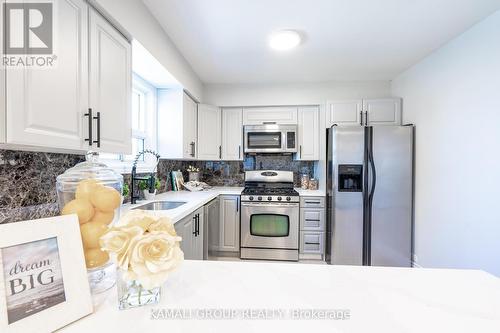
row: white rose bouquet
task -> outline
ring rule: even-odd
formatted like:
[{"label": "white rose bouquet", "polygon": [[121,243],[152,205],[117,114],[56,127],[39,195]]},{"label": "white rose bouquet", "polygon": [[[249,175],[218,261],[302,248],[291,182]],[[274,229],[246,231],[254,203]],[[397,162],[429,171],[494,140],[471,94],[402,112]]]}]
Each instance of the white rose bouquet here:
[{"label": "white rose bouquet", "polygon": [[169,218],[157,216],[142,210],[133,210],[124,215],[115,227],[110,228],[100,239],[100,245],[103,251],[107,251],[111,257],[115,259],[118,266],[123,272],[123,278],[127,281],[136,281],[141,284],[143,288],[148,289],[159,287],[165,282],[169,274],[178,267],[185,257],[180,247],[181,237],[177,236],[175,229]]}]

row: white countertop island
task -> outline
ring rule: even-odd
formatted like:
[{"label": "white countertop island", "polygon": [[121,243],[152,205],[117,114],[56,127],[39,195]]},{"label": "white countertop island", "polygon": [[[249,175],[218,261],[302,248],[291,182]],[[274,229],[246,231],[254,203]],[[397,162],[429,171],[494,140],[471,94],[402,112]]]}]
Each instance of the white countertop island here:
[{"label": "white countertop island", "polygon": [[[116,289],[110,290],[107,299],[95,309],[95,313],[66,327],[61,331],[82,333],[95,332],[226,332],[231,333],[254,332],[398,332],[500,332],[500,279],[481,271],[473,270],[426,269],[360,267],[265,262],[185,261],[179,269],[171,275],[163,288],[161,304],[119,311],[117,306]],[[343,320],[311,318],[322,313],[347,313]],[[204,316],[220,317],[225,310],[227,319],[207,320]]]}]

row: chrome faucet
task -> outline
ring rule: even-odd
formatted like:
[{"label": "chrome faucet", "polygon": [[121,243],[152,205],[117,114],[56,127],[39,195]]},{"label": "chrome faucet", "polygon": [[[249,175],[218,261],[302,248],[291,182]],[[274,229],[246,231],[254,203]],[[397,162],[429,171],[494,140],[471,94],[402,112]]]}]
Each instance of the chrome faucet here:
[{"label": "chrome faucet", "polygon": [[[135,185],[135,181],[145,180],[149,180],[150,190],[154,190],[155,182],[154,178],[154,173],[157,168],[160,159],[160,155],[156,152],[152,150],[144,150],[137,154],[134,160],[132,169],[131,173],[131,177],[130,194],[131,204],[135,204],[139,197],[134,195]],[[155,166],[149,177],[136,177],[137,171],[137,165],[139,158],[146,154],[150,154],[156,157],[157,161]]]}]

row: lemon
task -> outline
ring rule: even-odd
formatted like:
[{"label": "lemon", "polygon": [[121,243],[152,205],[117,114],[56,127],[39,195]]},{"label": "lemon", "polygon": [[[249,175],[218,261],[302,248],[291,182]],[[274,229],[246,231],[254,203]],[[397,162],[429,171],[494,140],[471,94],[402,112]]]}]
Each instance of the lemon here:
[{"label": "lemon", "polygon": [[86,267],[88,268],[92,268],[99,267],[103,265],[109,261],[109,256],[107,252],[102,251],[98,248],[94,248],[90,249],[86,249],[84,253],[85,257]]},{"label": "lemon", "polygon": [[93,217],[90,222],[93,222],[108,225],[113,221],[114,215],[114,211],[107,212],[103,212],[99,210],[95,210],[95,213]]},{"label": "lemon", "polygon": [[90,200],[93,206],[97,209],[103,212],[112,212],[116,209],[121,205],[121,196],[119,192],[113,188],[105,186],[99,187],[96,191],[92,193]]},{"label": "lemon", "polygon": [[74,214],[78,214],[79,224],[83,224],[89,221],[93,217],[94,213],[94,208],[88,200],[78,199],[74,199],[66,204],[63,208],[61,212],[62,215]]},{"label": "lemon", "polygon": [[76,187],[75,197],[78,199],[90,200],[92,193],[93,193],[105,186],[100,184],[100,182],[94,179],[87,179],[79,182],[77,188]]},{"label": "lemon", "polygon": [[81,225],[80,228],[81,234],[84,248],[88,249],[93,248],[100,248],[99,241],[100,238],[108,229],[107,225],[95,222],[91,222]]}]

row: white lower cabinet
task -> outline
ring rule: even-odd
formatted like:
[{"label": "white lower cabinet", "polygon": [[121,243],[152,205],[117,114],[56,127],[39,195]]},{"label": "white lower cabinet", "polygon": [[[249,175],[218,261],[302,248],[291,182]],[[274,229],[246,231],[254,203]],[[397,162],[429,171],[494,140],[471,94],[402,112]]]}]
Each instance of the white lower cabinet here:
[{"label": "white lower cabinet", "polygon": [[184,258],[190,260],[203,260],[204,246],[203,241],[205,232],[204,231],[204,209],[202,207],[175,224],[174,226],[177,233],[182,238],[181,247],[184,253]]},{"label": "white lower cabinet", "polygon": [[325,221],[326,217],[325,210],[325,197],[301,197],[300,202],[300,235],[299,258],[306,259],[323,259],[325,251]]},{"label": "white lower cabinet", "polygon": [[215,252],[219,251],[219,239],[220,209],[220,199],[216,198],[209,203],[205,205],[205,213],[204,220],[206,228],[204,229],[205,233],[205,239],[207,242],[207,252]]},{"label": "white lower cabinet", "polygon": [[240,248],[239,238],[240,240],[240,208],[239,206],[240,196],[222,195],[224,196],[220,196],[220,213],[219,236],[219,251],[232,252],[239,252]]}]

